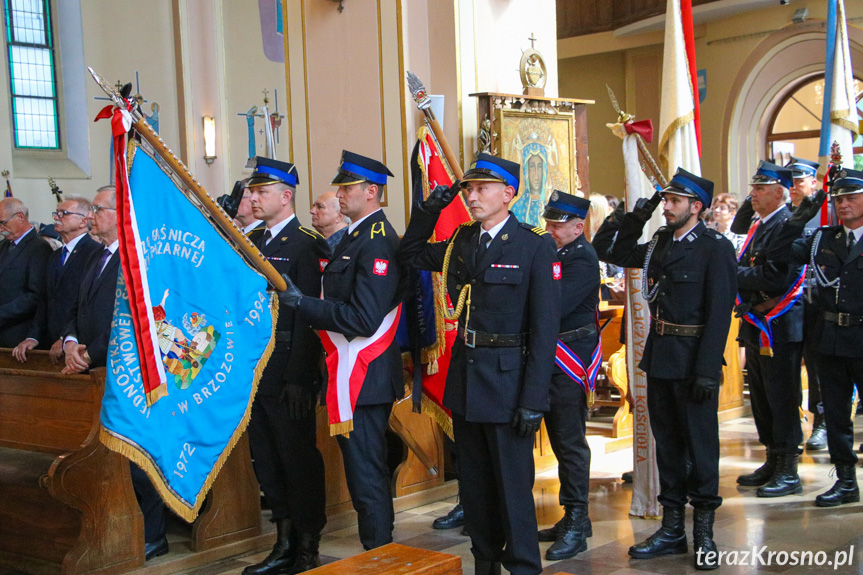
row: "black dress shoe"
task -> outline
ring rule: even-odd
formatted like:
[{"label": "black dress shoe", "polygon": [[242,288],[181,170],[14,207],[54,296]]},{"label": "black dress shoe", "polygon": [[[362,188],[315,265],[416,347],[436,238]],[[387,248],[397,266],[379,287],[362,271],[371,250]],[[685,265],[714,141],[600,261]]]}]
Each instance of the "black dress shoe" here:
[{"label": "black dress shoe", "polygon": [[686,554],[688,549],[685,531],[685,511],[683,507],[675,508],[663,507],[662,527],[646,540],[630,547],[628,554],[634,559],[648,559],[668,554]]},{"label": "black dress shoe", "polygon": [[435,519],[432,526],[435,529],[440,530],[451,529],[464,526],[464,511],[461,504],[457,504],[446,516]]},{"label": "black dress shoe", "polygon": [[145,543],[145,561],[149,561],[152,558],[165,555],[169,552],[169,547],[167,539],[164,535],[160,540],[152,543]]},{"label": "black dress shoe", "polygon": [[855,503],[860,501],[860,494],[856,477],[856,465],[852,463],[836,463],[837,480],[833,487],[825,493],[818,495],[815,500],[815,504],[820,507],[832,507],[848,503]]}]

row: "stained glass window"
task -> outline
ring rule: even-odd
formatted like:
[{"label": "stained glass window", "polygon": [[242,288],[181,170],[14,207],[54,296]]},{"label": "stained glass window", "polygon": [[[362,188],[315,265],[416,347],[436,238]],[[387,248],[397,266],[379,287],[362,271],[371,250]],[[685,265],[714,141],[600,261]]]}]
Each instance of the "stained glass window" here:
[{"label": "stained glass window", "polygon": [[16,148],[59,149],[60,144],[53,42],[51,30],[49,0],[4,0],[9,69],[15,141]]}]

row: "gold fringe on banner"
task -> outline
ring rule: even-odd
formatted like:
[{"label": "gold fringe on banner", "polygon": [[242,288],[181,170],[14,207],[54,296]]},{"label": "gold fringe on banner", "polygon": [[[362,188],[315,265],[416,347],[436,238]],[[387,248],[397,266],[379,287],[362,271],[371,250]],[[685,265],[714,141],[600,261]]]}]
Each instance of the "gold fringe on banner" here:
[{"label": "gold fringe on banner", "polygon": [[847,119],[851,114],[851,109],[846,109],[844,110],[838,110],[832,111],[830,117],[831,123],[849,130],[853,135],[855,140],[859,133],[860,126],[849,121]]},{"label": "gold fringe on banner", "polygon": [[454,441],[453,426],[451,417],[444,409],[429,398],[423,394],[421,401],[422,411],[431,417],[441,428],[448,437]]},{"label": "gold fringe on banner", "polygon": [[689,113],[674,120],[666,129],[662,135],[658,146],[661,166],[664,172],[668,173],[668,157],[667,146],[672,134],[687,124],[694,121],[694,111],[690,111]]},{"label": "gold fringe on banner", "polygon": [[209,490],[246,428],[250,419],[251,407],[257,391],[259,380],[275,346],[275,329],[278,318],[278,299],[274,292],[270,298],[270,308],[273,315],[273,325],[268,344],[255,369],[251,393],[242,418],[222,453],[215,463],[195,501],[191,506],[170,488],[165,478],[148,454],[138,445],[127,438],[119,435],[102,426],[100,432],[100,440],[109,449],[126,457],[143,469],[153,483],[166,505],[175,513],[189,523],[195,520]]},{"label": "gold fringe on banner", "polygon": [[348,421],[337,423],[330,423],[330,436],[343,435],[347,438],[353,429],[353,420],[348,420]]}]

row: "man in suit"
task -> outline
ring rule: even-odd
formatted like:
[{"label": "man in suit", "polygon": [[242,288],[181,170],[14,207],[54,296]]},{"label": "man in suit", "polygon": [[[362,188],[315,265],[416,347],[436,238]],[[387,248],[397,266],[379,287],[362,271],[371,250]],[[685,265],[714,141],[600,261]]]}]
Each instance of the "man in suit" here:
[{"label": "man in suit", "polygon": [[35,315],[39,303],[45,296],[45,271],[48,258],[52,251],[49,245],[30,224],[28,208],[18,198],[6,198],[0,201],[0,236],[4,240],[0,246],[0,347],[14,348],[25,338]]},{"label": "man in suit", "polygon": [[827,430],[827,442],[831,463],[835,464],[837,479],[832,488],[816,497],[816,505],[826,507],[858,502],[860,498],[856,475],[857,456],[854,451],[851,403],[855,383],[859,393],[863,391],[863,171],[845,170],[839,172],[831,190],[837,213],[843,225],[822,227],[808,237],[804,233],[807,222],[818,213],[827,194],[820,191],[810,199],[804,199],[794,214],[774,236],[769,248],[770,261],[798,264],[809,263],[817,286],[815,305],[821,322],[817,345],[823,390],[822,398]]},{"label": "man in suit", "polygon": [[[101,244],[101,248],[93,251],[79,289],[78,298],[70,310],[68,323],[63,335],[65,359],[64,373],[82,373],[93,367],[102,367],[106,365],[120,261],[116,206],[116,192],[114,186],[104,186],[98,190],[91,204],[90,219],[91,230]],[[168,553],[165,510],[161,497],[144,472],[135,464],[130,462],[130,470],[133,486],[144,517],[145,531],[145,560]]]},{"label": "man in suit", "polygon": [[399,237],[381,209],[380,203],[390,171],[379,161],[344,150],[338,172],[333,180],[341,210],[352,222],[324,271],[322,297],[308,297],[287,277],[287,290],[279,295],[282,303],[297,310],[298,316],[320,332],[327,355],[328,378],[325,393],[331,433],[336,434],[343,457],[347,484],[358,519],[359,537],[366,550],[392,542],[394,511],[390,487],[391,475],[387,462],[386,430],[394,401],[404,396],[401,354],[394,337],[405,289],[405,282],[396,259]]},{"label": "man in suit", "polygon": [[[714,569],[718,567],[717,548],[713,540],[714,513],[723,500],[718,494],[719,472],[718,394],[725,346],[737,287],[734,246],[720,232],[707,228],[699,217],[712,201],[714,183],[679,168],[666,188],[648,200],[640,199],[631,213],[623,214],[622,207],[608,218],[592,240],[601,260],[623,267],[646,268],[644,292],[651,312],[651,328],[639,367],[645,371],[648,379],[647,398],[651,429],[655,438],[660,485],[659,501],[663,507],[662,527],[646,540],[629,548],[629,556],[639,559],[648,559],[667,554],[686,553],[685,508],[687,501],[693,506],[693,537],[696,569]],[[647,244],[638,244],[645,224],[661,201],[666,222]]]},{"label": "man in suit", "polygon": [[560,267],[561,315],[555,363],[550,389],[550,409],[546,415],[546,426],[553,451],[558,461],[558,473],[560,481],[559,501],[564,508],[564,517],[553,527],[539,532],[540,541],[555,541],[546,553],[546,559],[556,561],[570,558],[587,548],[586,540],[592,533],[588,510],[589,477],[591,454],[586,438],[586,422],[589,406],[593,404],[594,384],[602,357],[597,321],[600,281],[599,262],[595,251],[583,234],[585,222],[590,205],[590,200],[555,190],[552,194],[543,214],[547,230],[555,241]]},{"label": "man in suit", "polygon": [[68,323],[71,309],[78,299],[80,285],[87,269],[86,265],[93,253],[102,246],[88,234],[91,204],[85,197],[73,195],[66,195],[53,214],[54,228],[64,242],[62,248],[51,253],[47,265],[45,287],[46,296],[40,300],[26,339],[20,342],[13,351],[13,355],[19,362],[27,362],[26,352],[40,345],[45,346],[50,345],[49,356],[55,364],[63,357],[63,331]]},{"label": "man in suit", "polygon": [[[281,304],[275,334],[276,344],[261,377],[251,413],[249,436],[255,471],[277,527],[277,539],[272,552],[261,562],[243,569],[244,575],[260,575],[280,573],[299,573],[320,566],[318,549],[321,532],[326,523],[325,474],[323,458],[316,445],[316,405],[321,383],[319,363],[322,353],[320,340],[307,323],[287,306]],[[288,276],[306,295],[316,297],[320,292],[322,269],[329,258],[329,249],[324,238],[313,230],[301,226],[294,212],[294,199],[299,181],[296,167],[291,163],[257,157],[255,170],[248,182],[252,216],[264,222],[265,228],[251,232],[250,238],[277,271]]]},{"label": "man in suit", "polygon": [[760,441],[767,449],[766,463],[752,473],[739,476],[736,481],[743,486],[760,486],[756,494],[760,497],[776,497],[801,492],[802,488],[797,472],[798,448],[802,435],[798,409],[802,399],[800,377],[803,330],[803,303],[801,298],[804,279],[802,266],[768,261],[767,248],[774,235],[792,215],[786,204],[792,181],[791,170],[762,161],[751,181],[751,204],[758,217],[752,225],[740,254],[738,266],[739,303],[736,309],[737,316],[742,318],[740,333],[745,349],[752,410]]},{"label": "man in suit", "polygon": [[[459,328],[447,377],[444,405],[452,411],[454,435],[459,455],[460,484],[466,528],[471,538],[477,574],[500,573],[501,564],[514,574],[537,574],[542,570],[532,489],[534,480],[533,444],[535,434],[549,405],[549,388],[560,321],[560,265],[556,258],[554,240],[543,230],[519,222],[507,208],[519,189],[519,164],[482,153],[460,182],[449,188],[439,187],[420,205],[415,207],[400,250],[400,261],[419,269],[443,272],[451,301],[458,302]],[[448,241],[428,244],[439,215],[463,187],[473,222],[461,225]]]}]

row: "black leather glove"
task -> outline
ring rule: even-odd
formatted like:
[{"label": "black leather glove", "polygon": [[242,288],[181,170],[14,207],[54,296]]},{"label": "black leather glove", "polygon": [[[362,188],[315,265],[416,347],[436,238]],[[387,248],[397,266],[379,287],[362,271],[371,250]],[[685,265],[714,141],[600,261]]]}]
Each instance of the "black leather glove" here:
[{"label": "black leather glove", "polygon": [[423,211],[427,213],[436,215],[441,213],[453,200],[457,196],[460,191],[460,181],[456,180],[454,184],[448,188],[443,185],[438,185],[420,205]]},{"label": "black leather glove", "polygon": [[799,206],[795,209],[793,214],[788,223],[802,227],[818,214],[827,195],[823,190],[819,190],[811,196],[803,198]]},{"label": "black leather glove", "polygon": [[286,401],[289,419],[294,420],[299,420],[308,417],[311,412],[314,408],[316,403],[314,393],[309,389],[301,385],[288,383],[284,385],[279,400]]},{"label": "black leather glove", "polygon": [[295,285],[288,276],[287,274],[281,274],[286,283],[286,288],[284,292],[279,292],[278,296],[280,303],[292,309],[298,309],[301,300],[304,296],[300,290]]},{"label": "black leather glove", "polygon": [[543,412],[537,411],[519,406],[516,411],[512,423],[512,427],[516,429],[516,433],[522,437],[527,437],[535,433],[539,430],[543,416]]},{"label": "black leather glove", "polygon": [[661,203],[662,199],[661,193],[657,191],[650,199],[641,198],[637,201],[635,206],[631,213],[631,217],[635,220],[643,224],[650,220],[651,217],[657,206]]},{"label": "black leather glove", "polygon": [[748,302],[742,302],[734,306],[733,310],[735,318],[742,318],[751,310],[752,304]]},{"label": "black leather glove", "polygon": [[608,218],[612,222],[619,224],[621,223],[626,212],[625,202],[622,199],[619,204]]},{"label": "black leather glove", "polygon": [[690,398],[694,401],[701,402],[716,397],[718,393],[719,383],[716,379],[698,375],[690,385],[689,394],[690,392]]}]

